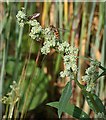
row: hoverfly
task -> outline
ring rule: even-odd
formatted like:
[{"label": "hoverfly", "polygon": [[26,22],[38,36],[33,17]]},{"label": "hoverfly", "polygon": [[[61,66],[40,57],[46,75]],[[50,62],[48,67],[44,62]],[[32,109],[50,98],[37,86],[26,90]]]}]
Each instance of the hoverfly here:
[{"label": "hoverfly", "polygon": [[[51,25],[49,27],[51,32],[52,31],[53,32],[57,40],[60,40],[59,30],[64,31],[70,32],[70,30],[59,28],[54,27],[56,26]],[[45,58],[45,54],[42,60],[42,62],[43,62]],[[53,53],[54,52],[50,53],[53,54]]]},{"label": "hoverfly", "polygon": [[50,30],[54,32],[56,39],[59,39],[59,32],[57,28],[52,25],[50,25]]},{"label": "hoverfly", "polygon": [[59,36],[59,30],[63,31],[67,31],[70,32],[70,31],[65,29],[59,28],[57,28],[52,25],[50,25],[50,30],[54,32],[56,39],[59,39],[60,34]]},{"label": "hoverfly", "polygon": [[32,20],[38,17],[39,17],[40,13],[35,13],[32,15],[28,16],[28,20]]}]

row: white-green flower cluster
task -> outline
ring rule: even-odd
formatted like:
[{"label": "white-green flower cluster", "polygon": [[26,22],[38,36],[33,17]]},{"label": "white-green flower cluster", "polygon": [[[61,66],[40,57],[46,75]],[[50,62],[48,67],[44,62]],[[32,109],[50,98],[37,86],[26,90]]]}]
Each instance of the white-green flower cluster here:
[{"label": "white-green flower cluster", "polygon": [[98,67],[102,64],[98,61],[96,60],[95,60],[91,60],[91,65]]},{"label": "white-green flower cluster", "polygon": [[26,21],[26,14],[22,11],[21,10],[19,11],[18,12],[16,16],[18,23],[21,27],[23,27]]},{"label": "white-green flower cluster", "polygon": [[30,20],[29,21],[26,15],[22,9],[22,11],[18,11],[18,14],[16,16],[18,22],[20,26],[24,26],[22,25],[27,24],[31,25],[31,30],[29,34],[29,35],[32,39],[36,39],[38,42],[42,37],[42,28],[39,22],[38,23],[36,19]]},{"label": "white-green flower cluster", "polygon": [[10,85],[11,90],[8,94],[7,92],[7,95],[2,98],[2,103],[7,104],[15,104],[19,99],[19,88],[16,82],[14,80],[12,85]]},{"label": "white-green flower cluster", "polygon": [[[39,39],[44,39],[43,47],[41,49],[41,53],[47,55],[50,51],[51,48],[54,48],[61,53],[65,54],[64,55],[63,59],[64,61],[65,68],[64,71],[63,71],[60,73],[61,77],[71,77],[72,79],[72,72],[77,72],[77,68],[76,61],[77,57],[78,49],[74,47],[69,45],[69,43],[65,41],[66,42],[60,43],[60,41],[58,41],[54,33],[50,28],[50,27],[43,29],[37,20],[32,20],[25,22],[28,23],[30,26],[31,24],[31,30],[29,34],[29,35],[32,39],[41,40]],[[21,19],[26,17],[26,15],[21,11],[20,10],[17,16],[18,22],[19,21],[21,21]],[[18,16],[23,13],[23,17],[18,17]]]},{"label": "white-green flower cluster", "polygon": [[104,115],[103,111],[101,114],[100,112],[96,115],[97,119],[98,120],[101,118],[103,119],[101,120],[106,120],[106,115]]},{"label": "white-green flower cluster", "polygon": [[33,19],[35,20],[31,20],[27,23],[31,25],[31,27],[32,27],[30,32],[29,35],[32,39],[36,39],[38,41],[41,39],[42,35],[42,28],[39,22],[36,21],[38,20]]},{"label": "white-green flower cluster", "polygon": [[71,46],[70,45],[69,43],[65,41],[66,42],[60,43],[58,46],[58,50],[61,52],[65,52],[63,53],[70,55],[68,54],[72,54],[77,55],[78,51],[79,50],[75,47]]},{"label": "white-green flower cluster", "polygon": [[43,31],[43,36],[44,40],[43,47],[41,49],[42,54],[43,54],[47,55],[50,51],[50,48],[56,47],[56,38],[54,34],[50,29],[51,28],[45,28]]},{"label": "white-green flower cluster", "polygon": [[95,61],[92,60],[90,64],[90,67],[87,69],[86,69],[85,73],[87,74],[84,76],[82,76],[82,81],[86,82],[87,83],[86,90],[89,92],[94,90],[95,88],[95,83],[94,83],[98,76],[98,73],[97,68],[99,67],[100,63],[99,62],[95,60]]},{"label": "white-green flower cluster", "polygon": [[78,50],[76,47],[70,46],[68,42],[64,41],[66,42],[61,43],[58,47],[58,49],[59,51],[64,53],[64,57],[63,58],[65,67],[64,71],[61,71],[60,74],[61,77],[69,77],[73,78],[72,74],[70,73],[75,72],[77,72],[77,66],[76,62],[77,58]]}]

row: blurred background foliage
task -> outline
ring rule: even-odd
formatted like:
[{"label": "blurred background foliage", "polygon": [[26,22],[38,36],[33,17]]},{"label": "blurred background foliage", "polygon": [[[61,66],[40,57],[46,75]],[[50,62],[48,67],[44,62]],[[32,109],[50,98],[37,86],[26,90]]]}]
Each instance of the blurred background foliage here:
[{"label": "blurred background foliage", "polygon": [[[0,97],[4,95],[10,91],[10,86],[14,80],[20,85],[20,99],[18,103],[19,104],[17,109],[19,114],[22,113],[22,117],[37,118],[44,117],[45,119],[49,117],[57,117],[55,110],[45,105],[47,102],[59,100],[62,90],[62,88],[66,85],[67,79],[62,80],[59,76],[59,72],[63,69],[62,59],[59,54],[55,53],[53,49],[47,56],[45,56],[40,54],[41,43],[36,41],[31,40],[29,36],[29,32],[30,30],[28,26],[24,26],[24,28],[20,28],[16,20],[16,15],[19,10],[24,7],[27,14],[31,15],[35,13],[40,13],[40,16],[36,19],[41,23],[42,27],[49,27],[49,25],[53,25],[64,30],[64,32],[60,30],[59,32],[61,41],[68,41],[72,45],[74,45],[79,48],[79,56],[86,57],[96,59],[102,63],[102,66],[106,66],[106,33],[106,16],[106,3],[101,3],[91,2],[93,3],[85,2],[87,3],[81,2],[32,2],[34,3],[28,2],[24,2],[26,3],[21,2],[19,3],[5,2],[0,4],[0,32],[1,36],[0,43],[0,63],[1,81],[0,87],[2,88],[0,92]],[[70,100],[70,101],[83,109],[87,113],[92,117],[94,116],[93,112],[89,108],[88,104],[85,101],[81,93],[81,89],[76,86],[74,82],[73,83],[72,89],[73,95]],[[106,91],[105,84],[105,77],[103,77],[97,81],[96,93],[105,104],[105,95]],[[80,80],[82,75],[84,75],[85,69],[89,66],[89,62],[84,59],[78,59],[78,80]],[[5,106],[3,106],[2,112],[5,113]],[[63,117],[71,117],[65,114],[64,113]]]}]

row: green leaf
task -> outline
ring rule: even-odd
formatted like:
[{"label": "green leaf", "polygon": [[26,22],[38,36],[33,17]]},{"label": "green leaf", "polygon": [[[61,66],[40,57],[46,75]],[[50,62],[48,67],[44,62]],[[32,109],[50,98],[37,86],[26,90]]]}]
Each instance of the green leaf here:
[{"label": "green leaf", "polygon": [[68,82],[63,91],[59,101],[58,113],[59,119],[61,115],[64,109],[64,108],[68,102],[72,94],[72,91],[71,82]]},{"label": "green leaf", "polygon": [[98,78],[106,75],[106,71],[105,71],[101,73],[98,77]]},{"label": "green leaf", "polygon": [[[90,120],[89,115],[87,115],[84,111],[73,104],[71,104],[68,102],[64,108],[63,111],[64,112],[68,114],[77,119],[81,120],[86,119],[86,120]],[[59,107],[59,102],[53,102],[46,104],[50,106],[58,109]]]},{"label": "green leaf", "polygon": [[85,93],[83,90],[83,93],[88,103],[88,104],[92,110],[94,110],[95,113],[99,113],[97,112],[103,113],[101,112],[105,113],[105,108],[103,104],[102,103],[102,102],[97,95],[93,94],[90,93],[86,91]]},{"label": "green leaf", "polygon": [[96,94],[93,94],[93,97],[95,101],[98,106],[99,110],[101,113],[104,112],[105,112],[105,107],[102,102]]}]

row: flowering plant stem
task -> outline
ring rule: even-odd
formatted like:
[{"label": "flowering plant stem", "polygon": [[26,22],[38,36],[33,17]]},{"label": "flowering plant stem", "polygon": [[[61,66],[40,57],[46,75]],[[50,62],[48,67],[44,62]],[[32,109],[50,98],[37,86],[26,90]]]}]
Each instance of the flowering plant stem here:
[{"label": "flowering plant stem", "polygon": [[99,109],[96,104],[93,98],[92,94],[86,91],[83,85],[82,85],[78,82],[76,74],[73,72],[74,77],[75,79],[74,80],[76,83],[81,89],[83,94],[86,94],[87,97],[88,95],[90,99],[93,105],[94,105],[97,112],[98,114],[99,110]]},{"label": "flowering plant stem", "polygon": [[96,112],[98,113],[99,111],[99,109],[95,102],[93,98],[93,95],[85,90],[83,89],[82,88],[82,93],[86,96],[84,97],[89,97],[89,99],[90,99],[92,104],[93,104],[94,107]]}]

